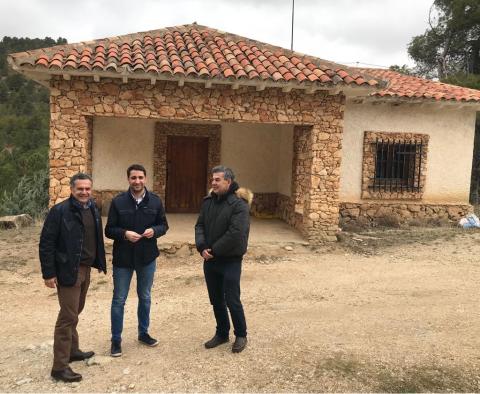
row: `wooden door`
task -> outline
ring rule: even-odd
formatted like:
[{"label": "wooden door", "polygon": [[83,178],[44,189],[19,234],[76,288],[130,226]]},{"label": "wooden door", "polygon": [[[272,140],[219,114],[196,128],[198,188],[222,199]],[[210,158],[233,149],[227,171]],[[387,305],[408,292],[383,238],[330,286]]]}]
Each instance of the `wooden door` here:
[{"label": "wooden door", "polygon": [[167,136],[167,171],[166,194],[166,211],[173,213],[198,213],[204,196],[206,195],[208,155],[208,138],[199,137]]}]

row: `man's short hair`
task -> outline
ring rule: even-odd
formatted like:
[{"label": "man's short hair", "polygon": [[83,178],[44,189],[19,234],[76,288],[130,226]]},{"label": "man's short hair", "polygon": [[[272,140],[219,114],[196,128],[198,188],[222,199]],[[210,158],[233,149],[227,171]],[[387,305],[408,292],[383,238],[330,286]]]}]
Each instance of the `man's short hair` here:
[{"label": "man's short hair", "polygon": [[212,174],[219,173],[224,173],[224,179],[234,181],[235,177],[233,170],[225,166],[221,165],[214,167],[211,172]]},{"label": "man's short hair", "polygon": [[145,167],[139,164],[133,164],[129,166],[127,170],[127,177],[131,176],[130,175],[130,172],[134,170],[137,171],[142,171],[144,174],[144,176],[147,176]]},{"label": "man's short hair", "polygon": [[73,187],[75,186],[75,182],[78,180],[89,180],[93,183],[91,176],[85,173],[80,172],[78,173],[73,175],[70,179],[70,186]]}]

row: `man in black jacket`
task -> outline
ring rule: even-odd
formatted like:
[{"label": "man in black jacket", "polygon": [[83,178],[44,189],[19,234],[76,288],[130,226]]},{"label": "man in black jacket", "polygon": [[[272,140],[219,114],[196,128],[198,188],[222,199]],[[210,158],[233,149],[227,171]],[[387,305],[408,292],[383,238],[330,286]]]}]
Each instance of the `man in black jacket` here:
[{"label": "man in black jacket", "polygon": [[54,338],[54,357],[51,375],[54,379],[69,382],[81,381],[82,376],[72,371],[69,366],[69,362],[84,360],[94,355],[93,351],[83,352],[79,349],[79,339],[77,330],[78,316],[83,310],[90,281],[91,266],[106,273],[106,266],[101,217],[91,197],[92,187],[92,180],[90,176],[79,172],[70,179],[71,194],[70,198],[53,206],[47,216],[41,234],[39,246],[39,254],[43,278],[47,287],[52,288],[57,288],[60,309],[55,327]]},{"label": "man in black jacket", "polygon": [[212,190],[209,195],[205,197],[195,228],[195,235],[196,247],[204,260],[204,273],[210,301],[212,305],[217,326],[215,336],[204,344],[207,349],[213,348],[229,341],[229,335],[230,325],[227,307],[230,312],[236,338],[231,351],[237,353],[242,351],[247,343],[247,330],[243,307],[240,298],[240,283],[242,259],[247,249],[249,230],[249,206],[254,196],[248,189],[240,188],[234,180],[233,170],[223,166],[218,166],[212,169]]},{"label": "man in black jacket", "polygon": [[152,347],[157,345],[158,341],[150,336],[148,332],[150,320],[151,293],[156,265],[156,259],[159,254],[156,240],[167,232],[168,226],[163,205],[159,197],[146,189],[146,171],[144,167],[138,164],[133,164],[127,170],[127,177],[129,184],[129,190],[118,195],[112,201],[105,230],[105,235],[114,240],[113,249],[113,271],[114,291],[111,308],[111,356],[118,357],[122,355],[121,340],[123,328],[124,307],[128,295],[131,279],[135,270],[137,281],[138,306],[137,310],[138,322],[138,340],[142,343]]}]

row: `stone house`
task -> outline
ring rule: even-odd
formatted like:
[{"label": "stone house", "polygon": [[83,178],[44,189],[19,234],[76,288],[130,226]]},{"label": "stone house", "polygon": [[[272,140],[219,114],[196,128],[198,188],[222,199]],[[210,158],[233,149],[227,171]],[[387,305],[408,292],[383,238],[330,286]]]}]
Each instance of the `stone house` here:
[{"label": "stone house", "polygon": [[48,87],[51,94],[50,151],[50,196],[52,204],[69,196],[69,176],[78,171],[93,173],[96,199],[105,208],[112,196],[126,187],[125,168],[133,162],[143,163],[147,168],[149,187],[163,198],[168,212],[196,212],[208,186],[208,169],[220,163],[230,166],[236,171],[239,183],[252,189],[255,194],[253,213],[260,216],[277,216],[298,229],[312,242],[335,239],[339,220],[375,219],[393,212],[406,220],[419,217],[445,217],[453,220],[471,209],[468,201],[476,110],[480,109],[480,91],[429,81],[379,69],[355,69],[199,25],[193,24],[8,55],[8,62],[13,69]]}]

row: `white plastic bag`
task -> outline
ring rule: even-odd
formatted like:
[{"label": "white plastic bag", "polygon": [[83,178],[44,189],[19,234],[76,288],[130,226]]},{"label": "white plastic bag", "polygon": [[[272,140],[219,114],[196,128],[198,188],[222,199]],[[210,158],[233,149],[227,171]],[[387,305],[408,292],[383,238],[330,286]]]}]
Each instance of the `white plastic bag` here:
[{"label": "white plastic bag", "polygon": [[465,217],[461,219],[460,218],[459,225],[463,228],[480,228],[480,220],[475,214],[471,213]]}]

